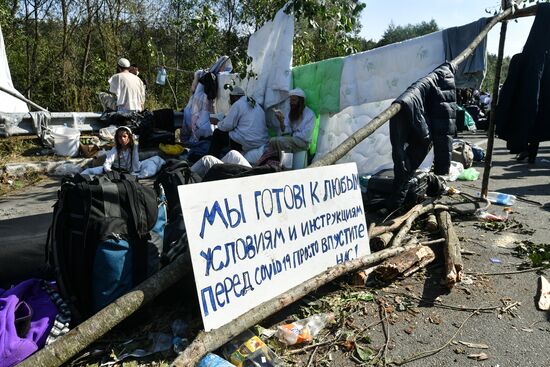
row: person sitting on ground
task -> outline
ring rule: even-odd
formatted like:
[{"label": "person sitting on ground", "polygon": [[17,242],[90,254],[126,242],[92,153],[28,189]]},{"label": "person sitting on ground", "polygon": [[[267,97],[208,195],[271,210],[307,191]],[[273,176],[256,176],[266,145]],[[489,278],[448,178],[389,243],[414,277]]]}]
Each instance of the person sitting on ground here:
[{"label": "person sitting on ground", "polygon": [[135,141],[131,129],[125,126],[120,126],[115,133],[115,146],[108,152],[103,166],[103,170],[105,173],[113,171],[124,172],[135,174],[140,171],[140,165],[138,151],[138,145]]},{"label": "person sitting on ground", "polygon": [[221,121],[215,118],[211,119],[211,123],[218,126],[213,133],[210,147],[208,154],[219,158],[226,152],[228,148],[239,151],[244,155],[248,152],[261,147],[267,143],[268,139],[268,132],[265,119],[265,114],[263,110],[255,100],[246,96],[243,89],[239,87],[233,87],[230,93],[230,102],[231,106],[225,118]]},{"label": "person sitting on ground", "polygon": [[204,85],[199,81],[204,72],[202,69],[195,72],[195,74],[191,89],[192,94],[187,105],[184,110],[184,121],[180,135],[180,142],[192,144],[208,138],[212,135],[213,128],[210,122],[210,114],[214,112],[213,101],[208,98],[204,90]]},{"label": "person sitting on ground", "polygon": [[311,141],[315,123],[315,115],[312,110],[305,106],[305,94],[302,89],[296,88],[289,91],[290,101],[290,110],[287,116],[284,116],[281,111],[276,110],[275,114],[279,122],[282,135],[269,139],[269,149],[280,153],[281,151],[290,152],[295,152],[307,150]]},{"label": "person sitting on ground", "polygon": [[109,80],[109,91],[117,96],[117,112],[125,113],[128,112],[140,112],[144,109],[145,97],[145,87],[140,78],[129,71],[131,64],[126,58],[119,58],[117,65],[117,74],[113,75]]}]

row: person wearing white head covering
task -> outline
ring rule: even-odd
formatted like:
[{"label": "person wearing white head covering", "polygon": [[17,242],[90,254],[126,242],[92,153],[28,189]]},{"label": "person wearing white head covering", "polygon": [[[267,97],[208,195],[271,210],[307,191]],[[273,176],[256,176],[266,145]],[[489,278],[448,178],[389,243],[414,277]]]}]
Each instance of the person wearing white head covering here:
[{"label": "person wearing white head covering", "polygon": [[192,144],[211,136],[213,129],[210,123],[210,114],[214,112],[213,101],[208,98],[204,90],[204,85],[199,81],[201,77],[205,72],[202,70],[197,70],[195,73],[191,88],[192,95],[187,105],[184,110],[184,122],[182,132],[180,132],[180,141],[186,143]]},{"label": "person wearing white head covering", "polygon": [[145,87],[141,79],[129,71],[131,65],[128,59],[124,58],[120,58],[117,63],[117,74],[113,75],[109,80],[109,91],[115,95],[117,99],[116,104],[118,112],[139,112],[144,109],[145,97]]},{"label": "person wearing white head covering", "polygon": [[269,141],[269,148],[274,151],[296,152],[300,151],[307,150],[311,142],[315,121],[315,116],[312,110],[305,106],[305,94],[302,89],[296,88],[289,91],[290,101],[290,111],[285,117],[280,110],[274,113],[279,121],[282,136],[273,137]]},{"label": "person wearing white head covering", "polygon": [[212,124],[217,125],[217,129],[214,131],[210,147],[208,154],[220,158],[225,150],[228,148],[239,151],[244,155],[249,152],[266,144],[268,140],[268,134],[264,110],[251,98],[246,96],[244,90],[237,86],[232,88],[230,95],[230,100],[231,106],[226,116],[222,121],[212,120]]}]

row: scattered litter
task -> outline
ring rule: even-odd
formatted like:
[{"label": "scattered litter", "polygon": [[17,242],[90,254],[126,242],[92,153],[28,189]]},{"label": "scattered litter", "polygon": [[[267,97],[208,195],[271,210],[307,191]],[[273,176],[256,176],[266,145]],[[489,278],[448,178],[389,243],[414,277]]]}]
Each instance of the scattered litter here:
[{"label": "scattered litter", "polygon": [[540,310],[549,310],[550,308],[550,284],[547,279],[543,276],[541,275],[539,278],[539,287],[538,306]]},{"label": "scattered litter", "polygon": [[502,264],[502,261],[500,259],[496,258],[490,258],[491,263],[498,264]]},{"label": "scattered litter", "polygon": [[461,192],[460,190],[454,187],[445,187],[444,193],[449,196],[455,195],[456,194],[460,194]]},{"label": "scattered litter", "polygon": [[440,316],[438,315],[431,315],[428,319],[430,323],[437,324],[435,325],[440,325],[442,322],[442,320]]},{"label": "scattered litter", "polygon": [[529,328],[522,328],[521,331],[528,332],[530,333],[534,331],[533,329]]},{"label": "scattered litter", "polygon": [[489,346],[485,344],[478,343],[474,343],[462,341],[458,341],[458,343],[459,343],[470,348],[483,349],[489,349]]},{"label": "scattered litter", "polygon": [[468,168],[461,172],[457,179],[459,180],[466,181],[474,181],[478,179],[480,174],[481,173],[474,168]]},{"label": "scattered litter", "polygon": [[236,337],[222,347],[224,357],[237,367],[250,366],[259,366],[268,367],[283,366],[282,362],[275,352],[271,349],[257,336],[249,330],[247,330]]},{"label": "scattered litter", "polygon": [[471,354],[467,356],[468,358],[477,360],[478,361],[487,360],[489,358],[487,354],[485,353],[480,353],[476,354]]},{"label": "scattered litter", "polygon": [[471,276],[465,275],[462,280],[461,283],[464,285],[472,285],[474,283],[474,279]]},{"label": "scattered litter", "polygon": [[484,209],[480,209],[476,210],[475,215],[479,220],[487,222],[503,222],[507,220],[508,219],[508,215],[498,215],[491,213]]},{"label": "scattered litter", "polygon": [[288,345],[292,345],[307,342],[311,342],[316,335],[325,327],[327,323],[334,321],[334,313],[322,313],[288,324],[281,325],[277,327],[277,336],[280,341]]},{"label": "scattered litter", "polygon": [[530,259],[532,264],[534,267],[547,266],[550,264],[550,245],[543,243],[537,244],[530,241],[521,241],[515,249],[515,254],[521,257],[527,256]]},{"label": "scattered litter", "polygon": [[197,367],[234,367],[234,365],[222,358],[215,354],[209,353],[207,353],[200,361]]}]

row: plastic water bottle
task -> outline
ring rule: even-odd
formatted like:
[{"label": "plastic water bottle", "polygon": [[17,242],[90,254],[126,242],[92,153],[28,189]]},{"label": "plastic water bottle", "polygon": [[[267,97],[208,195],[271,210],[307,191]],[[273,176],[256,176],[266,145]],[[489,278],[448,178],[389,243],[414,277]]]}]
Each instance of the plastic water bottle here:
[{"label": "plastic water bottle", "polygon": [[159,68],[156,78],[156,84],[161,85],[165,85],[167,73],[165,68],[164,67],[160,67],[162,68]]},{"label": "plastic water bottle", "polygon": [[[492,203],[500,205],[513,206],[516,200],[516,196],[509,194],[497,192],[488,192],[487,195],[487,199]],[[478,197],[482,196],[480,195],[482,194],[478,193]]]},{"label": "plastic water bottle", "polygon": [[298,344],[304,342],[311,342],[316,335],[330,322],[334,321],[334,313],[320,313],[304,319],[298,320],[292,323],[278,326],[277,334],[276,334],[280,341],[288,345]]}]

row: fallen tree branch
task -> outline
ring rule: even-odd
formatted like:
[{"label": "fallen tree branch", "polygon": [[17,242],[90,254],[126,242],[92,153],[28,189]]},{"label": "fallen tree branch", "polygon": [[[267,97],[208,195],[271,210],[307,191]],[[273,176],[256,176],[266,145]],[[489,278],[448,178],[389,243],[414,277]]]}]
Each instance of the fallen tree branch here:
[{"label": "fallen tree branch", "polygon": [[406,235],[411,228],[415,220],[420,216],[434,209],[434,202],[433,204],[434,199],[430,198],[421,203],[422,204],[417,205],[408,217],[405,222],[395,236],[392,242],[391,247],[396,247],[400,246]]},{"label": "fallen tree branch", "polygon": [[184,276],[190,270],[188,257],[180,256],[173,262],[139,285],[130,292],[122,296],[54,342],[40,350],[17,366],[24,367],[56,367],[62,365],[75,355],[87,347],[93,342],[108,332],[119,323],[132,314],[142,306],[153,299],[168,287],[174,284]]},{"label": "fallen tree branch", "polygon": [[250,310],[223,327],[207,332],[201,331],[194,340],[173,363],[172,366],[181,367],[188,367],[195,366],[198,361],[208,352],[218,348],[248,328],[253,326],[267,317],[289,305],[323,285],[328,283],[345,274],[371,265],[409,249],[408,245],[405,247],[391,248],[343,263],[330,268],[317,276],[308,280],[277,297],[263,303]]},{"label": "fallen tree branch", "polygon": [[392,232],[396,230],[414,213],[422,207],[422,203],[416,205],[412,208],[406,213],[388,222],[383,223],[379,226],[375,226],[372,230],[369,230],[369,238],[373,238],[383,234],[387,232]]},{"label": "fallen tree branch", "polygon": [[452,223],[451,217],[448,211],[444,210],[439,210],[437,213],[438,224],[442,235],[446,240],[444,250],[446,273],[446,279],[447,285],[450,289],[457,283],[461,281],[463,276],[463,263],[460,251],[460,244]]},{"label": "fallen tree branch", "polygon": [[470,275],[477,276],[490,276],[509,275],[518,274],[537,271],[541,270],[548,269],[545,265],[540,267],[525,269],[521,270],[504,272],[486,273],[469,273]]}]

